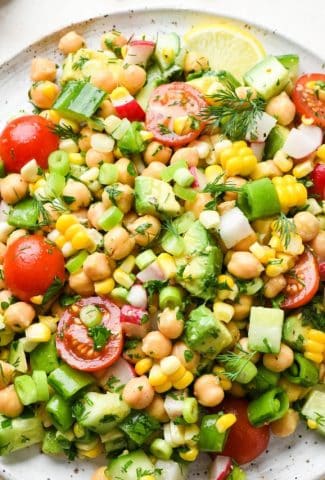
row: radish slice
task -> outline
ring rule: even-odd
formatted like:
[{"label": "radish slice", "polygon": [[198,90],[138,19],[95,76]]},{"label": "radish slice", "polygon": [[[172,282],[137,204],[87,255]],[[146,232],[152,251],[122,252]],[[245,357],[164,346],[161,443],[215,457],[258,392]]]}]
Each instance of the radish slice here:
[{"label": "radish slice", "polygon": [[171,420],[181,416],[183,412],[184,402],[184,400],[177,399],[167,395],[164,402],[164,407],[166,412],[168,416]]},{"label": "radish slice", "polygon": [[120,118],[126,118],[130,121],[143,121],[145,118],[145,113],[141,106],[129,92],[126,88],[122,87],[116,87],[110,95],[111,101],[117,113]]},{"label": "radish slice", "polygon": [[200,170],[193,166],[189,168],[189,169],[194,178],[192,185],[193,188],[198,188],[201,190],[203,190],[207,184],[208,183],[206,177]]},{"label": "radish slice", "polygon": [[219,455],[217,455],[214,460],[209,469],[209,473],[208,480],[225,480],[230,473],[231,472],[232,462],[230,457]]},{"label": "radish slice", "polygon": [[219,233],[222,240],[225,245],[227,249],[231,248],[239,242],[253,233],[253,231],[247,218],[242,212],[239,208],[235,207],[227,212],[221,216]]},{"label": "radish slice", "polygon": [[121,309],[121,321],[122,329],[126,336],[130,337],[134,337],[143,338],[147,334],[151,327],[147,311],[141,308],[136,307],[129,305],[123,305]]},{"label": "radish slice", "polygon": [[164,274],[156,261],[155,261],[143,270],[136,275],[137,279],[144,283],[149,281],[156,280],[162,281],[166,280]]},{"label": "radish slice", "polygon": [[317,149],[322,142],[322,131],[319,127],[313,126],[301,126],[297,129],[295,128],[291,129],[285,142],[282,148],[282,150],[290,156],[296,159],[299,159],[309,155]]},{"label": "radish slice", "polygon": [[147,308],[147,294],[145,288],[141,285],[134,285],[130,290],[127,296],[127,300],[132,306],[139,307],[145,309]]},{"label": "radish slice", "polygon": [[259,162],[262,160],[264,152],[265,146],[265,142],[253,142],[249,145],[258,161]]},{"label": "radish slice", "polygon": [[180,465],[180,464],[174,461],[170,460],[158,460],[155,465],[155,470],[160,473],[156,476],[161,480],[186,480],[187,476],[187,468],[185,464]]},{"label": "radish slice", "polygon": [[139,65],[146,66],[148,60],[152,54],[155,48],[155,43],[151,41],[141,40],[133,40],[128,44],[126,57],[124,59],[124,64],[127,65],[135,64]]},{"label": "radish slice", "polygon": [[272,129],[276,124],[276,119],[272,116],[264,112],[256,119],[256,122],[251,130],[247,132],[246,136],[246,140],[254,142],[264,142]]},{"label": "radish slice", "polygon": [[322,144],[323,136],[323,132],[321,128],[317,126],[313,125],[307,125],[302,124],[297,128],[305,134],[311,139],[315,142],[316,148],[315,146],[315,150]]},{"label": "radish slice", "polygon": [[112,378],[111,383],[115,384],[111,386],[115,389],[122,385],[127,384],[130,380],[136,376],[133,368],[124,358],[120,357],[116,362],[107,369],[103,371],[97,372],[95,375],[98,379],[100,386],[104,387],[107,386],[107,382],[109,384]]}]

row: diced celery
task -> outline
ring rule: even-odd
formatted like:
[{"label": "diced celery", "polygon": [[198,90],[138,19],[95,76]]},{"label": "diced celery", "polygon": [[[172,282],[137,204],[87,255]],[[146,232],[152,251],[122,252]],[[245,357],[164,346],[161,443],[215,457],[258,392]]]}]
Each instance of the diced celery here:
[{"label": "diced celery", "polygon": [[252,307],[250,313],[248,336],[249,348],[253,351],[257,351],[263,353],[279,353],[281,341],[284,316],[284,311],[278,308]]}]

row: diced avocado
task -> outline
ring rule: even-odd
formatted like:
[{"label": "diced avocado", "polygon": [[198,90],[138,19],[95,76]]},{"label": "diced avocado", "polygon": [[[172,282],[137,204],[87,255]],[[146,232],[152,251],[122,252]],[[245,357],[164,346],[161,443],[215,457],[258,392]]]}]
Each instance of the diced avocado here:
[{"label": "diced avocado", "polygon": [[[140,122],[132,122],[127,129],[121,138],[118,140],[117,145],[123,155],[130,155],[141,152],[145,150],[145,145],[140,133],[142,126]],[[135,173],[136,175],[136,170]]]},{"label": "diced avocado", "polygon": [[284,54],[286,55],[281,55],[276,57],[279,61],[288,71],[290,80],[294,80],[298,75],[299,71],[299,56],[295,54]]},{"label": "diced avocado", "polygon": [[193,310],[190,314],[185,326],[185,340],[188,345],[196,351],[211,359],[215,358],[221,351],[229,346],[232,341],[232,337],[230,333],[223,323],[216,319],[212,311],[203,305]]},{"label": "diced avocado", "polygon": [[100,434],[104,434],[116,427],[130,412],[128,405],[120,398],[119,394],[108,392],[104,394],[95,392],[87,392],[84,396],[74,407],[74,412],[78,422],[83,426]]},{"label": "diced avocado", "polygon": [[28,368],[25,351],[24,350],[24,345],[22,339],[17,340],[11,343],[8,362],[13,365],[18,372],[25,373],[27,372]]},{"label": "diced avocado", "polygon": [[17,450],[25,448],[40,442],[43,440],[44,432],[41,420],[37,417],[25,418],[18,417],[18,418],[11,419],[4,417],[0,417],[0,456],[6,455]]},{"label": "diced avocado", "polygon": [[8,345],[13,339],[15,334],[15,333],[6,326],[4,322],[3,315],[0,314],[0,347]]},{"label": "diced avocado", "polygon": [[289,75],[288,71],[276,57],[270,55],[266,57],[252,68],[244,75],[244,80],[247,85],[255,89],[258,94],[266,100],[267,100],[281,92],[289,81]]},{"label": "diced avocado", "polygon": [[113,72],[118,70],[122,64],[122,60],[118,59],[113,52],[107,50],[103,51],[97,51],[85,48],[82,48],[72,55],[72,53],[67,56],[64,62],[60,82],[64,83],[71,80],[80,80],[85,79],[92,75],[96,72],[106,70]]},{"label": "diced avocado", "polygon": [[264,160],[272,159],[276,153],[278,151],[282,148],[284,144],[289,133],[289,130],[285,127],[280,125],[276,125],[271,131],[266,141],[264,153]]},{"label": "diced avocado", "polygon": [[174,216],[180,215],[181,207],[175,197],[172,187],[168,184],[160,180],[143,176],[138,176],[135,180],[135,206],[137,214],[150,214]]},{"label": "diced avocado", "polygon": [[195,217],[193,213],[191,212],[185,212],[185,213],[176,219],[175,219],[173,223],[176,229],[179,234],[183,234],[187,232],[191,226],[195,221]]},{"label": "diced avocado", "polygon": [[208,232],[203,226],[200,221],[194,221],[184,235],[184,241],[186,245],[185,248],[185,255],[194,255],[203,252],[205,252],[207,247],[211,244],[211,237]]},{"label": "diced avocado", "polygon": [[163,83],[162,73],[157,65],[153,65],[148,69],[147,74],[147,78],[146,83],[136,96],[136,99],[142,108],[146,110],[148,106],[149,99],[154,89],[162,83]]},{"label": "diced avocado", "polygon": [[211,85],[219,83],[221,88],[230,86],[236,88],[241,85],[239,81],[229,72],[225,70],[215,71],[208,70],[210,71],[204,71],[196,72],[192,73],[187,76],[187,82],[193,86],[199,89],[204,95]]},{"label": "diced avocado", "polygon": [[265,353],[279,353],[282,334],[282,329],[284,317],[284,311],[278,308],[252,307],[250,313],[248,336],[248,344],[250,350]]},{"label": "diced avocado", "polygon": [[144,412],[133,412],[119,424],[119,428],[135,443],[140,446],[151,436],[153,432],[159,430],[160,426],[159,422],[154,418],[150,416]]},{"label": "diced avocado", "polygon": [[110,462],[106,472],[107,477],[113,480],[134,480],[141,479],[141,476],[148,475],[153,475],[155,469],[153,464],[150,460],[148,456],[141,450],[137,450],[130,453],[123,455],[121,455],[114,459]]},{"label": "diced avocado", "polygon": [[175,63],[176,58],[179,53],[180,49],[180,38],[176,33],[172,32],[167,34],[162,33],[158,33],[155,51],[154,56],[162,70],[165,70]]},{"label": "diced avocado", "polygon": [[314,420],[318,426],[316,431],[325,436],[325,384],[320,384],[313,387],[301,411],[302,415],[308,419]]},{"label": "diced avocado", "polygon": [[298,351],[302,351],[303,347],[304,339],[306,338],[306,334],[308,329],[302,324],[302,314],[297,314],[288,317],[285,319],[283,329],[283,338],[286,343],[293,348]]}]

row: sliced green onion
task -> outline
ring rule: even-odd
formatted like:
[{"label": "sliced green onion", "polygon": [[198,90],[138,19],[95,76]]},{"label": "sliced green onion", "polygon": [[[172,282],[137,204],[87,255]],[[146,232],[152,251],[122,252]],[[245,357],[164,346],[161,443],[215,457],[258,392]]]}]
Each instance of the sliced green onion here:
[{"label": "sliced green onion", "polygon": [[150,249],[149,249],[142,252],[136,257],[135,262],[136,266],[140,269],[138,270],[143,270],[149,265],[155,261],[157,257],[156,256],[154,252]]},{"label": "sliced green onion", "polygon": [[26,406],[37,402],[38,398],[37,397],[37,391],[35,383],[31,376],[27,375],[23,375],[15,377],[14,384],[15,390],[22,404]]},{"label": "sliced green onion", "polygon": [[174,235],[172,232],[167,232],[163,237],[161,243],[161,245],[164,250],[172,255],[178,256],[182,254],[184,250],[185,246],[184,244],[184,240],[179,236]]},{"label": "sliced green onion", "polygon": [[67,270],[68,270],[70,274],[76,273],[82,266],[89,254],[86,250],[81,250],[78,254],[68,260],[65,266]]},{"label": "sliced green onion", "polygon": [[83,307],[82,307],[80,311],[80,318],[83,324],[88,328],[96,326],[100,324],[102,320],[102,314],[98,308],[94,305],[87,305]]},{"label": "sliced green onion", "polygon": [[56,150],[49,155],[48,160],[48,166],[50,173],[57,173],[62,175],[65,176],[69,173],[70,169],[69,157],[68,153],[64,151]]},{"label": "sliced green onion", "polygon": [[126,302],[128,294],[128,290],[126,288],[122,287],[116,287],[111,291],[110,296],[114,299],[119,300],[123,302]]},{"label": "sliced green onion", "polygon": [[197,399],[193,397],[187,397],[189,398],[185,398],[183,405],[183,410],[182,414],[185,421],[190,424],[198,422],[198,418],[199,412]]},{"label": "sliced green onion", "polygon": [[165,168],[161,173],[161,180],[168,182],[172,180],[174,176],[176,171],[181,168],[187,168],[188,166],[185,160],[180,160]]},{"label": "sliced green onion", "polygon": [[48,175],[46,182],[47,182],[47,191],[48,189],[50,195],[52,196],[59,197],[62,195],[65,185],[66,181],[64,176],[62,174],[53,172]]},{"label": "sliced green onion", "polygon": [[191,188],[186,188],[176,184],[177,185],[174,185],[173,189],[176,196],[186,201],[194,201],[197,195],[197,191]]},{"label": "sliced green onion", "polygon": [[110,185],[117,182],[118,178],[118,167],[114,164],[105,163],[101,165],[99,172],[99,182],[103,185]]},{"label": "sliced green onion", "polygon": [[159,459],[164,460],[168,460],[172,457],[173,450],[171,446],[167,441],[163,439],[157,438],[152,443],[150,447],[150,450],[153,455]]},{"label": "sliced green onion", "polygon": [[45,372],[41,370],[34,370],[32,374],[32,378],[35,384],[37,393],[37,402],[47,402],[49,399],[49,389],[47,381],[47,376]]},{"label": "sliced green onion", "polygon": [[244,185],[238,194],[238,198],[237,202],[239,207],[250,221],[277,214],[281,212],[281,207],[277,193],[274,185],[269,178],[263,178],[250,182],[249,182]]},{"label": "sliced green onion", "polygon": [[159,305],[161,309],[164,309],[168,307],[172,309],[176,308],[177,307],[181,307],[183,302],[183,297],[180,288],[173,286],[167,286],[162,289],[159,294]]},{"label": "sliced green onion", "polygon": [[189,168],[181,168],[177,169],[173,176],[173,180],[179,185],[183,187],[186,187],[191,186],[194,180],[194,177],[188,169]]},{"label": "sliced green onion", "polygon": [[114,226],[118,225],[122,221],[123,217],[123,213],[119,208],[115,206],[112,206],[102,214],[98,221],[99,226],[104,230],[107,231],[111,230]]}]

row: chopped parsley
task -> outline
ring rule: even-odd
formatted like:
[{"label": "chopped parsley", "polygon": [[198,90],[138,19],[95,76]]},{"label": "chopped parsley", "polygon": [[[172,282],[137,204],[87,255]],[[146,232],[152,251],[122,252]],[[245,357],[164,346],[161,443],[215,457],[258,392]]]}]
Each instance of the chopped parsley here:
[{"label": "chopped parsley", "polygon": [[105,347],[112,334],[111,330],[107,329],[104,325],[95,325],[97,326],[90,327],[88,330],[88,334],[93,340],[94,344],[94,348],[96,351],[100,350]]}]

